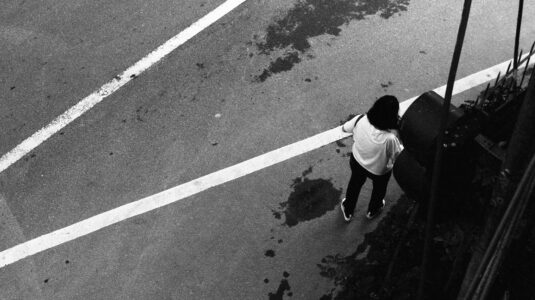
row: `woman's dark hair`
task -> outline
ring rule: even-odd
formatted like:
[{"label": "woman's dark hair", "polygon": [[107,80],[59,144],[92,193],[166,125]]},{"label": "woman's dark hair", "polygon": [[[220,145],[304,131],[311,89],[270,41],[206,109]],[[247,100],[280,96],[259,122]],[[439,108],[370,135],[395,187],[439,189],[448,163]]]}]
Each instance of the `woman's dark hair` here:
[{"label": "woman's dark hair", "polygon": [[373,105],[367,113],[367,117],[370,123],[375,127],[380,130],[398,129],[398,118],[399,104],[398,100],[395,96],[389,95],[385,95],[378,99]]}]

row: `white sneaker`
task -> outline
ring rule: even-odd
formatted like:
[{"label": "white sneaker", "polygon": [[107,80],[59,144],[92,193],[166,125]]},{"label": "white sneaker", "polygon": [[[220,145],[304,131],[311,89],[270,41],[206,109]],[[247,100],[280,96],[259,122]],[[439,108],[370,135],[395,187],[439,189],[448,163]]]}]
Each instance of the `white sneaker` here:
[{"label": "white sneaker", "polygon": [[341,205],[340,205],[342,212],[344,218],[346,222],[349,222],[350,221],[352,216],[351,214],[347,214],[345,210],[344,202],[346,201],[346,198],[343,198],[341,202]]},{"label": "white sneaker", "polygon": [[377,211],[372,213],[371,211],[368,211],[366,215],[367,218],[371,220],[372,219],[375,217],[381,212],[385,205],[386,204],[384,198],[382,201],[382,205]]}]

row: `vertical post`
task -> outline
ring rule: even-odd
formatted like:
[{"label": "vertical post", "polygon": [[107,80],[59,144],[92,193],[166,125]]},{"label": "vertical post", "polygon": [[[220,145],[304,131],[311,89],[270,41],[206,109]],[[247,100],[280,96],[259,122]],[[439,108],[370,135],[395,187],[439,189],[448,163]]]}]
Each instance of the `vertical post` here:
[{"label": "vertical post", "polygon": [[438,135],[433,168],[430,196],[430,201],[427,215],[426,230],[420,280],[418,290],[418,299],[422,300],[425,296],[425,290],[428,265],[430,253],[430,247],[434,224],[434,214],[435,206],[439,196],[439,186],[441,170],[443,149],[444,132],[446,129],[447,121],[449,114],[452,92],[462,48],[470,11],[471,4],[471,0],[465,0],[463,8],[461,20],[449,73],[444,101],[442,109],[441,121]]},{"label": "vertical post", "polygon": [[514,60],[513,69],[515,73],[515,81],[516,79],[516,71],[518,68],[518,54],[519,42],[521,27],[522,18],[523,10],[523,0],[519,0],[519,5],[517,21],[516,32],[515,38],[514,53]]}]

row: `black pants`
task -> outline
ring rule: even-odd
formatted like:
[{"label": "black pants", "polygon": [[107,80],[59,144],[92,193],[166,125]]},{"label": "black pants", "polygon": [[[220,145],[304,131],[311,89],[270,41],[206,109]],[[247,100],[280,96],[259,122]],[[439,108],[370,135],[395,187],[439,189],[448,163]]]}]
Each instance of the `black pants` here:
[{"label": "black pants", "polygon": [[391,171],[383,175],[376,175],[371,173],[365,169],[357,162],[352,154],[350,156],[350,165],[352,173],[346,192],[346,200],[344,203],[346,209],[349,214],[353,214],[360,192],[362,186],[368,178],[372,179],[373,185],[372,194],[368,206],[368,212],[374,212],[382,206],[382,201],[386,193],[387,185],[391,175]]}]

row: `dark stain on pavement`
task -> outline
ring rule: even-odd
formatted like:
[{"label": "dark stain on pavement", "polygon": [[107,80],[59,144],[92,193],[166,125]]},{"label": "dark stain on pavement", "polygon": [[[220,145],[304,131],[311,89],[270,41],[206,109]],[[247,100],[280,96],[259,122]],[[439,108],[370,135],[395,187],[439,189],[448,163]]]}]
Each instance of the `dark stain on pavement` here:
[{"label": "dark stain on pavement", "polygon": [[387,88],[392,85],[394,84],[390,81],[387,82],[389,83],[381,83],[381,87],[383,88]]},{"label": "dark stain on pavement", "polygon": [[303,178],[312,173],[313,168],[311,165],[309,168],[302,172],[302,173],[301,177],[298,177],[294,179],[291,186],[296,186],[294,185],[298,184],[302,182]]},{"label": "dark stain on pavement", "polygon": [[270,249],[265,252],[265,256],[270,257],[274,257],[275,255],[275,251]]},{"label": "dark stain on pavement", "polygon": [[286,290],[287,292],[288,290],[287,296],[291,297],[293,294],[290,290],[292,289],[291,288],[287,279],[289,276],[289,272],[288,274],[285,270],[283,274],[285,278],[285,279],[282,279],[278,288],[276,292],[275,293],[271,293],[271,291],[268,295],[270,300],[282,300]]},{"label": "dark stain on pavement", "polygon": [[36,155],[37,154],[33,153],[30,155],[25,157],[24,160],[26,162],[30,160],[31,159],[36,157]]},{"label": "dark stain on pavement", "polygon": [[268,69],[264,69],[263,73],[255,77],[255,80],[262,82],[266,80],[270,76],[275,73],[279,73],[281,72],[290,70],[295,64],[300,62],[301,60],[299,56],[298,52],[291,52],[282,57],[277,58],[275,61],[271,63]]},{"label": "dark stain on pavement", "polygon": [[313,169],[313,168],[311,165],[309,168],[304,171],[303,170],[302,177],[306,177],[308,175],[312,173]]},{"label": "dark stain on pavement", "polygon": [[284,225],[291,227],[296,225],[304,221],[308,221],[322,216],[327,212],[333,210],[339,202],[341,190],[335,188],[330,180],[322,179],[309,179],[305,177],[313,171],[311,167],[303,172],[303,176],[293,180],[292,186],[294,190],[289,196],[288,201],[280,203],[280,207],[278,211],[274,212],[276,218],[283,214],[285,215],[285,221]]},{"label": "dark stain on pavement", "polygon": [[[341,153],[343,148],[346,148],[347,147],[346,144],[339,140],[335,142],[337,147],[335,149],[336,153]],[[348,150],[351,151],[351,149]],[[342,156],[343,158],[343,155]]]},{"label": "dark stain on pavement", "polygon": [[381,83],[381,86],[385,92],[387,91],[388,87],[392,86],[394,84],[390,81],[386,82],[388,83]]},{"label": "dark stain on pavement", "polygon": [[[410,0],[301,0],[283,16],[275,20],[273,24],[268,26],[265,41],[256,44],[261,54],[267,55],[276,49],[286,50],[285,54],[273,62],[260,76],[254,77],[259,82],[265,81],[271,74],[289,70],[294,65],[300,61],[297,56],[311,48],[308,38],[328,34],[337,37],[341,31],[340,27],[354,20],[361,20],[370,15],[378,15],[386,20],[395,14],[407,10]],[[285,63],[285,68],[276,68],[275,64]]]}]

